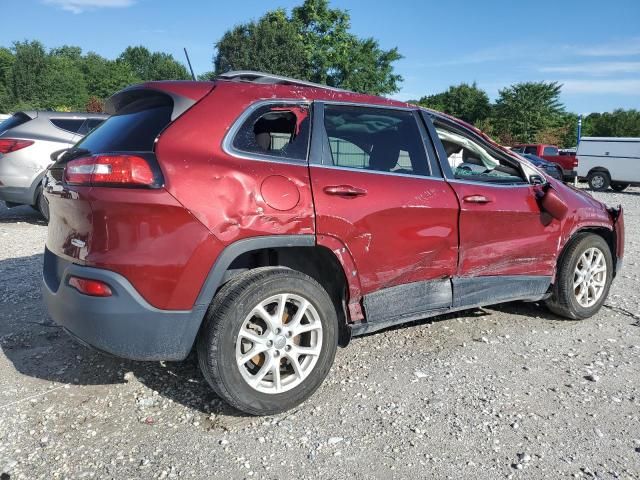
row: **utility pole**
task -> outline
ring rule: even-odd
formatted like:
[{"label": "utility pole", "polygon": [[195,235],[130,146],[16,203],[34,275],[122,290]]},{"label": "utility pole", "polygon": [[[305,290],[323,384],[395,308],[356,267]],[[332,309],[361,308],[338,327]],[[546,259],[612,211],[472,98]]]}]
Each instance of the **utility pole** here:
[{"label": "utility pole", "polygon": [[581,137],[582,123],[582,114],[579,114],[578,119],[577,138],[577,146],[579,146]]}]

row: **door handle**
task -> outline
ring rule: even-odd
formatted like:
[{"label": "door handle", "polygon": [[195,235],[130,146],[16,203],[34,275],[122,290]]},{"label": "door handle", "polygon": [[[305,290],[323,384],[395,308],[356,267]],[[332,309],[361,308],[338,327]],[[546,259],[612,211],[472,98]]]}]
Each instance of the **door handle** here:
[{"label": "door handle", "polygon": [[492,201],[490,199],[483,195],[475,194],[477,195],[473,195],[465,196],[463,199],[464,202],[469,203],[484,204],[489,203]]},{"label": "door handle", "polygon": [[346,197],[353,198],[366,195],[367,191],[364,189],[356,187],[349,185],[333,185],[331,186],[326,186],[323,190],[326,194]]}]

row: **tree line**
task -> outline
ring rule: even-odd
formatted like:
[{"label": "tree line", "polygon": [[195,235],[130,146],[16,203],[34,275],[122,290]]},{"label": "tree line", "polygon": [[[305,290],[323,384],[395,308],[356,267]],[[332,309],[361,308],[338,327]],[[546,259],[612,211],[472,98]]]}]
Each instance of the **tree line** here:
[{"label": "tree line", "polygon": [[0,112],[9,112],[21,110],[102,111],[104,100],[117,91],[131,84],[152,80],[173,79],[177,80],[190,78],[185,67],[168,54],[160,52],[152,52],[141,46],[128,47],[114,60],[107,59],[93,52],[84,54],[81,48],[76,46],[64,46],[47,50],[40,41],[23,41],[14,43],[11,48],[0,47]]},{"label": "tree line", "polygon": [[[238,25],[228,30],[216,44],[212,71],[201,74],[198,79],[212,79],[218,74],[232,70],[258,70],[375,95],[386,95],[398,92],[403,79],[394,71],[394,63],[403,58],[397,48],[383,49],[375,38],[360,38],[351,32],[350,14],[345,10],[331,8],[328,0],[305,0],[301,5],[292,9],[290,14],[284,9],[269,11],[259,19]],[[167,53],[150,51],[142,46],[128,47],[113,61],[92,52],[84,54],[80,47],[65,46],[48,50],[38,41],[15,42],[11,48],[0,48],[0,112],[31,109],[80,110],[98,111],[102,109],[104,100],[123,87],[137,82],[155,80],[177,80],[190,78],[185,66]],[[555,82],[524,82],[501,89],[494,103],[475,83],[452,86],[443,92],[426,96],[409,102],[448,113],[469,122],[504,144],[525,143],[549,143],[567,147],[576,145],[578,116],[566,110],[560,99],[562,85]],[[640,136],[640,111],[619,109],[609,113],[588,115],[583,121],[582,136]]]},{"label": "tree line", "polygon": [[[562,85],[556,82],[522,82],[499,90],[497,100],[492,104],[487,93],[473,84],[464,83],[450,87],[444,92],[423,97],[409,102],[450,114],[472,124],[505,145],[511,145],[519,143],[538,143],[553,144],[562,147],[572,147],[577,144],[578,114],[567,112],[560,99]],[[612,112],[600,113],[591,113],[583,118],[581,136],[626,137],[640,137],[640,111],[632,109],[628,110],[617,109]]]}]

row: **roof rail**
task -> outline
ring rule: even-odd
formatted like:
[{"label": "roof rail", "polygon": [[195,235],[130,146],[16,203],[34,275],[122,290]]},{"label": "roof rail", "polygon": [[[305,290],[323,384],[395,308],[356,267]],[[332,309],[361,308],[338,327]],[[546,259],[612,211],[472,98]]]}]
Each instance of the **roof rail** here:
[{"label": "roof rail", "polygon": [[251,83],[270,84],[297,85],[325,89],[340,92],[348,92],[347,90],[297,79],[261,72],[245,70],[239,71],[231,71],[219,75],[215,78],[226,80],[253,82]]}]

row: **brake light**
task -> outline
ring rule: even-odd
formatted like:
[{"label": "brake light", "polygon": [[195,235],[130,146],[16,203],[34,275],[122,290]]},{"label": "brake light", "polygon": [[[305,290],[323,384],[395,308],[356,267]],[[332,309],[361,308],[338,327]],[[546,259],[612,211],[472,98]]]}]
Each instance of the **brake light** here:
[{"label": "brake light", "polygon": [[102,297],[108,297],[112,296],[112,292],[110,288],[106,283],[96,280],[72,276],[69,280],[69,285],[77,290],[81,293],[89,296]]},{"label": "brake light", "polygon": [[15,139],[5,138],[0,138],[0,154],[4,154],[11,153],[29,146],[35,142],[28,140]]},{"label": "brake light", "polygon": [[578,162],[579,164],[578,157],[575,157],[574,159],[573,166],[574,168],[578,167]]},{"label": "brake light", "polygon": [[148,160],[140,156],[124,155],[98,155],[70,160],[65,167],[64,178],[66,183],[72,185],[101,185],[124,186],[136,186],[159,187],[162,182],[159,173],[155,172]]}]

